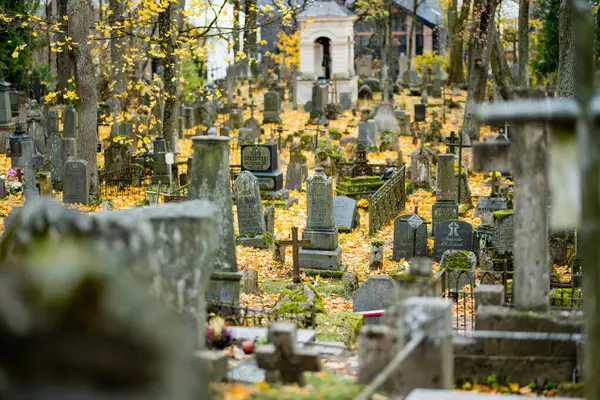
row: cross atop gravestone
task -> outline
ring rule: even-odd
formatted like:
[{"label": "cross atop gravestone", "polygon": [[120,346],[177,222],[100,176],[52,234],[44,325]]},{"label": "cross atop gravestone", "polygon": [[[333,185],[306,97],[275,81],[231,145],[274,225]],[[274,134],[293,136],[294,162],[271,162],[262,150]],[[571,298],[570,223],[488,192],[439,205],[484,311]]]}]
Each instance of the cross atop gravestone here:
[{"label": "cross atop gravestone", "polygon": [[293,252],[293,269],[292,271],[293,283],[301,283],[299,267],[299,251],[300,247],[305,246],[311,246],[311,240],[299,240],[297,227],[292,227],[292,236],[291,240],[286,240],[278,241],[278,246],[292,246]]},{"label": "cross atop gravestone", "polygon": [[270,324],[268,334],[268,344],[258,347],[255,352],[258,366],[263,369],[267,370],[266,378],[268,383],[273,383],[280,379],[285,383],[295,383],[301,385],[304,383],[303,374],[306,371],[320,371],[321,367],[318,352],[312,349],[300,349],[296,347],[296,326],[292,323],[279,322]]},{"label": "cross atop gravestone", "polygon": [[37,100],[37,102],[41,104],[42,97],[45,95],[46,87],[47,86],[41,83],[41,78],[38,76],[36,76],[35,80],[33,85],[30,86],[30,89],[32,96],[33,99]]}]

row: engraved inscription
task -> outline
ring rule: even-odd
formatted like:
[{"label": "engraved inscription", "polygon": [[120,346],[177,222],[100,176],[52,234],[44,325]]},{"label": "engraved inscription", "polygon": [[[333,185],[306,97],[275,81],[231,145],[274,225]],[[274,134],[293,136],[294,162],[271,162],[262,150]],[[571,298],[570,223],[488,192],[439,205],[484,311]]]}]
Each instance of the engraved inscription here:
[{"label": "engraved inscription", "polygon": [[252,171],[266,171],[270,168],[271,164],[271,155],[268,147],[260,146],[249,146],[243,148],[242,153],[242,164],[245,169]]}]

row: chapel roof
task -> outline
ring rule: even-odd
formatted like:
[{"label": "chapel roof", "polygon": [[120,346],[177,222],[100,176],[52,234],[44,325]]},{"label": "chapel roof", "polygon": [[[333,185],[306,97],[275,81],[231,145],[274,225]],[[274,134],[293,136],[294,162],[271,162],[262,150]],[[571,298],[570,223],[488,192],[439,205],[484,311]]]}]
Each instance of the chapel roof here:
[{"label": "chapel roof", "polygon": [[356,15],[344,6],[339,4],[335,1],[315,1],[310,4],[307,8],[298,15],[299,18],[306,17],[310,18],[319,17],[350,17]]}]

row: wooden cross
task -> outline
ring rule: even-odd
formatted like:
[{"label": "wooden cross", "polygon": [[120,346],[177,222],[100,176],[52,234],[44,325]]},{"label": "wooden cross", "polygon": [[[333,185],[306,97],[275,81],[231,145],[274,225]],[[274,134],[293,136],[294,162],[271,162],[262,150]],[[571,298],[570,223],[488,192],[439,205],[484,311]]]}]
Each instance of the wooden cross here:
[{"label": "wooden cross", "polygon": [[299,385],[304,385],[304,380],[303,373],[306,371],[316,372],[321,370],[321,366],[317,350],[296,348],[296,325],[292,323],[284,322],[270,324],[268,331],[268,344],[258,347],[255,351],[258,367],[267,370],[266,379],[268,383],[276,383],[279,379],[285,383],[295,383]]},{"label": "wooden cross", "polygon": [[293,252],[293,267],[292,271],[293,283],[301,283],[299,265],[299,251],[300,247],[312,245],[310,240],[298,240],[298,227],[292,227],[292,236],[291,240],[278,241],[277,244],[283,252],[285,250],[285,246],[292,246]]}]

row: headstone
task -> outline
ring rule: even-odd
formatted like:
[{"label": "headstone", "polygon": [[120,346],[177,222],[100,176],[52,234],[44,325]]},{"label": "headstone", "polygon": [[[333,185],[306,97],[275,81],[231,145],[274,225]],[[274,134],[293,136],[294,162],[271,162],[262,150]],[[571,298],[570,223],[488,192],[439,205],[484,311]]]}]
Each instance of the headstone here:
[{"label": "headstone", "polygon": [[402,259],[408,260],[414,257],[427,257],[428,253],[427,242],[427,228],[423,218],[415,214],[408,214],[397,217],[394,222],[394,228],[393,249],[392,260],[399,261]]},{"label": "headstone", "polygon": [[72,104],[69,104],[64,114],[63,119],[64,120],[63,127],[63,138],[77,138],[78,126],[78,114],[76,110]]},{"label": "headstone", "polygon": [[483,224],[493,223],[492,215],[495,211],[507,209],[507,199],[503,197],[479,197],[474,216],[474,218],[479,216],[481,219]]},{"label": "headstone", "polygon": [[[236,201],[238,221],[238,228],[240,237],[237,243],[254,247],[264,247],[264,241],[262,236],[266,231],[265,219],[263,213],[260,191],[257,178],[248,171],[242,171],[237,177],[235,181]],[[239,240],[241,239],[249,239],[247,240]]]},{"label": "headstone", "polygon": [[514,215],[513,210],[508,210],[504,211],[498,211],[493,214],[494,232],[491,239],[491,244],[497,254],[501,255],[512,254],[514,242]]},{"label": "headstone", "polygon": [[218,228],[214,233],[218,238],[217,257],[214,263],[215,267],[206,296],[207,301],[219,301],[227,303],[239,304],[239,295],[241,274],[238,269],[236,255],[233,222],[232,200],[229,169],[229,137],[219,137],[197,136],[192,139],[194,151],[189,190],[189,199],[204,199],[213,202],[217,208],[215,218],[219,221]]},{"label": "headstone", "polygon": [[351,109],[352,105],[352,98],[351,93],[347,92],[341,92],[340,95],[340,103],[343,109],[343,110],[347,110]]},{"label": "headstone", "polygon": [[313,120],[324,116],[325,107],[328,103],[329,91],[328,85],[315,82],[312,88],[312,105],[310,113],[310,119]]},{"label": "headstone", "polygon": [[6,179],[0,176],[0,199],[4,199],[7,195],[6,186]]},{"label": "headstone", "polygon": [[254,269],[247,267],[243,270],[243,292],[247,294],[256,294],[259,292],[258,283],[258,272]]},{"label": "headstone", "polygon": [[287,167],[285,187],[286,189],[291,190],[302,191],[303,176],[302,165],[299,163],[289,163]]},{"label": "headstone", "polygon": [[370,78],[373,74],[373,57],[370,55],[363,55],[356,60],[355,71],[358,76],[364,78]]},{"label": "headstone", "polygon": [[166,161],[166,142],[163,137],[158,136],[153,142],[153,163],[152,184],[158,184],[159,182],[163,184],[170,184],[169,167]]},{"label": "headstone", "polygon": [[431,161],[434,155],[431,150],[420,147],[411,154],[411,171],[410,169],[411,182],[415,188],[427,188],[431,187]]},{"label": "headstone", "polygon": [[[384,275],[371,275],[358,289],[354,294],[353,301],[353,312],[361,312],[382,310],[388,307],[394,300],[398,293],[398,288],[396,283],[391,277]],[[365,324],[377,324],[381,323],[382,317],[370,317],[365,320]]]},{"label": "headstone", "polygon": [[426,104],[415,104],[414,107],[414,118],[415,122],[424,122],[426,119]]},{"label": "headstone", "polygon": [[31,140],[25,140],[21,142],[23,156],[22,157],[22,165],[24,172],[24,187],[23,192],[24,192],[26,201],[40,197],[39,196],[39,192],[36,186],[36,168],[39,164],[39,158],[35,154],[34,145]]},{"label": "headstone", "polygon": [[350,231],[356,229],[360,223],[358,211],[355,200],[345,196],[334,196],[334,209],[335,225],[337,226],[339,231]]},{"label": "headstone", "polygon": [[393,104],[387,103],[383,103],[378,105],[375,115],[374,119],[376,123],[378,132],[392,132],[395,134],[399,133],[399,126],[398,121],[394,112]]},{"label": "headstone", "polygon": [[361,100],[372,100],[373,98],[373,91],[368,85],[364,84],[358,89],[357,97]]},{"label": "headstone", "polygon": [[436,201],[457,201],[457,178],[454,170],[455,156],[452,154],[439,154],[437,163],[436,196]]},{"label": "headstone", "polygon": [[281,107],[279,93],[272,91],[267,91],[264,95],[264,104],[263,123],[275,123],[277,124],[281,123],[280,113],[281,111]]},{"label": "headstone", "polygon": [[49,110],[48,115],[46,121],[46,132],[48,136],[52,135],[53,134],[59,134],[58,116],[58,112],[55,110]]},{"label": "headstone", "polygon": [[254,174],[258,179],[261,190],[278,191],[283,188],[283,174],[279,169],[279,158],[278,149],[276,144],[256,144],[252,145],[241,145],[241,167],[242,171],[248,170]]},{"label": "headstone", "polygon": [[404,75],[408,70],[409,72],[409,59],[406,55],[402,54],[398,59],[398,68],[399,66],[398,80],[401,80]]},{"label": "headstone", "polygon": [[61,181],[62,171],[62,138],[54,132],[48,138],[46,144],[47,148],[47,152],[51,167],[51,178],[53,182],[57,182]]},{"label": "headstone", "polygon": [[10,84],[7,82],[0,82],[0,153],[6,153],[7,151],[6,145],[9,137],[15,132],[16,126],[12,119],[12,115],[9,92]]},{"label": "headstone", "polygon": [[231,129],[238,129],[242,127],[243,121],[243,116],[241,110],[237,109],[234,109],[230,111],[229,116],[229,120]]},{"label": "headstone", "polygon": [[65,163],[70,159],[75,159],[77,156],[77,146],[76,139],[71,137],[63,137],[61,141],[61,155],[60,159],[61,165],[61,173],[60,177],[62,180],[62,170]]},{"label": "headstone", "polygon": [[475,271],[477,260],[475,255],[472,251],[458,250],[446,250],[443,254],[440,263],[440,269],[446,270],[444,277],[445,279],[445,287],[451,292],[461,292],[466,285],[474,286],[475,282]]},{"label": "headstone", "polygon": [[413,69],[412,68],[409,72],[409,89],[411,93],[411,95],[416,96],[422,95],[421,94],[421,89],[418,76],[417,71]]},{"label": "headstone", "polygon": [[368,149],[375,149],[377,146],[377,133],[376,126],[373,120],[369,120],[371,121],[370,125],[368,122],[360,122],[358,125],[359,132],[358,135],[358,143]]},{"label": "headstone", "polygon": [[89,202],[90,176],[87,168],[88,166],[86,160],[68,160],[63,167],[63,203],[68,204],[77,203],[87,205]]},{"label": "headstone", "polygon": [[240,128],[238,131],[238,139],[239,145],[251,143],[253,144],[257,142],[259,138],[259,132],[258,132],[251,128]]},{"label": "headstone", "polygon": [[437,224],[434,236],[434,260],[439,261],[446,250],[472,250],[472,242],[473,238],[472,225],[466,222],[458,220],[446,220]]},{"label": "headstone", "polygon": [[317,171],[314,176],[308,179],[307,188],[307,224],[305,229],[302,234],[302,240],[311,240],[311,245],[304,247],[300,250],[300,268],[323,269],[339,269],[341,264],[341,249],[338,243],[338,230],[335,223],[333,196],[332,180],[323,174],[322,171]]}]

